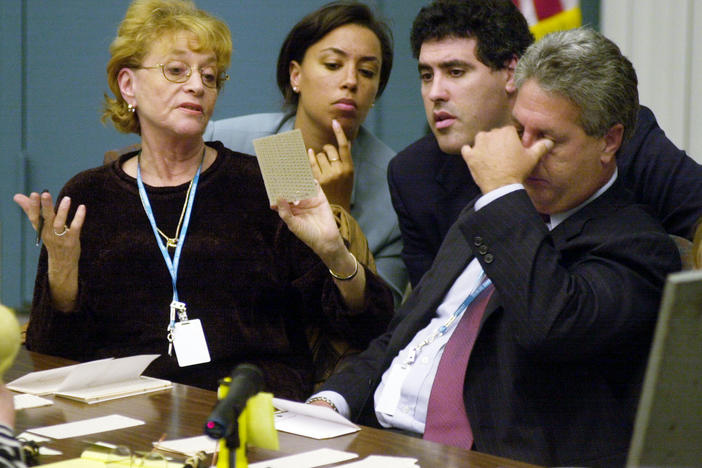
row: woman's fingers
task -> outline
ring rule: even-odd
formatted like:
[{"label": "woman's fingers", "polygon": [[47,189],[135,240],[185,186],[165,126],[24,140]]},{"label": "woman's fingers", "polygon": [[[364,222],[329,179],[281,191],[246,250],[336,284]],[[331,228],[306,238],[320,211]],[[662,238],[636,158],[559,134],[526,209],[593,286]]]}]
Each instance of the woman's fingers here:
[{"label": "woman's fingers", "polygon": [[71,202],[70,198],[66,196],[60,202],[55,216],[52,223],[54,232],[54,234],[60,237],[64,235],[67,228],[67,224],[66,223]]},{"label": "woman's fingers", "polygon": [[319,162],[317,156],[312,148],[308,148],[308,155],[311,167],[313,172],[313,176],[316,180],[320,180],[322,173]]},{"label": "woman's fingers", "polygon": [[40,205],[40,198],[38,193],[33,192],[28,196],[21,194],[14,194],[13,201],[19,205],[36,231],[38,225]]},{"label": "woman's fingers", "polygon": [[343,129],[337,120],[333,119],[332,122],[332,126],[337,142],[338,151],[338,155],[339,159],[343,162],[347,162],[351,160],[350,145]]}]

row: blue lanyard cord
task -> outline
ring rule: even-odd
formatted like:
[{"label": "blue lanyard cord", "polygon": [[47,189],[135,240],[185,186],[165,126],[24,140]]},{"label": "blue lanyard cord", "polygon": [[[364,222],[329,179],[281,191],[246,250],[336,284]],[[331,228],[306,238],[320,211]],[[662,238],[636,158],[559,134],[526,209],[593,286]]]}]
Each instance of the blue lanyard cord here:
[{"label": "blue lanyard cord", "polygon": [[437,328],[434,332],[410,350],[406,359],[402,366],[405,368],[415,362],[417,356],[422,348],[432,343],[437,338],[444,335],[455,321],[460,318],[460,317],[471,303],[488,287],[492,284],[491,280],[483,275],[484,279],[482,281],[468,296],[451,315],[445,323]]},{"label": "blue lanyard cord", "polygon": [[177,274],[180,256],[185,239],[189,224],[191,212],[195,197],[200,174],[205,155],[206,147],[204,147],[202,157],[198,169],[192,181],[192,188],[187,202],[187,206],[183,221],[183,225],[179,237],[173,259],[171,259],[166,246],[163,242],[159,234],[154,215],[141,176],[140,163],[138,160],[137,173],[137,182],[141,201],[151,226],[157,242],[172,279],[173,297],[173,301],[178,301],[177,284]]}]

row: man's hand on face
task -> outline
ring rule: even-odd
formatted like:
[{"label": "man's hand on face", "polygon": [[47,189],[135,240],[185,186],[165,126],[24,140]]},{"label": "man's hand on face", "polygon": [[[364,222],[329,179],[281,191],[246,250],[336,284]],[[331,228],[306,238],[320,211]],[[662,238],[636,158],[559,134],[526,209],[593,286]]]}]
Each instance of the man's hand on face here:
[{"label": "man's hand on face", "polygon": [[474,180],[484,194],[503,186],[516,183],[523,183],[532,172],[542,157],[553,148],[554,142],[548,139],[540,139],[528,148],[524,147],[515,128],[511,126],[507,126],[476,134],[474,146],[464,145],[460,151],[469,168]]}]

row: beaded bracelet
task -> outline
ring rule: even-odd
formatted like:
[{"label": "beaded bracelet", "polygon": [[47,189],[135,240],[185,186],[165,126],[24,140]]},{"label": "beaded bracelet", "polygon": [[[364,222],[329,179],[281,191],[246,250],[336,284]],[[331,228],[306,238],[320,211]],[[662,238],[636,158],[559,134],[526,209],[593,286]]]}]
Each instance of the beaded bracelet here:
[{"label": "beaded bracelet", "polygon": [[345,276],[341,276],[336,273],[330,268],[328,270],[332,277],[336,279],[341,281],[345,281],[353,279],[357,274],[359,269],[359,263],[355,256],[350,252],[349,253],[352,257],[354,259],[355,265],[354,271],[349,275],[344,277]]}]

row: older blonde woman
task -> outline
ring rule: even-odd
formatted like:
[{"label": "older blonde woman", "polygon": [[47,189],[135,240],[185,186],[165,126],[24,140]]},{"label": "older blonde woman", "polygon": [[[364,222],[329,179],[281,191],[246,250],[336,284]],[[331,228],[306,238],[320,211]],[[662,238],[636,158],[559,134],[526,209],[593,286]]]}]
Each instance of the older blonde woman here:
[{"label": "older blonde woman", "polygon": [[[45,222],[41,234],[45,247],[41,254],[27,339],[28,348],[79,360],[144,353],[163,353],[147,370],[147,374],[212,389],[238,363],[245,361],[259,365],[264,372],[267,389],[287,398],[303,398],[312,386],[312,365],[304,328],[316,324],[360,347],[384,329],[392,313],[392,295],[382,281],[357,262],[344,245],[323,192],[294,206],[279,200],[276,213],[270,209],[255,158],[230,151],[219,143],[204,143],[203,134],[225,80],[232,47],[229,30],[224,23],[183,0],[136,0],[131,4],[111,46],[107,74],[113,98],[106,96],[105,115],[120,131],[140,134],[141,151],[125,154],[114,163],[78,174],[64,186],[54,215],[52,196],[48,193],[14,197],[35,227],[39,225],[40,210]],[[204,334],[195,333],[197,354],[170,341],[198,319]]]}]

